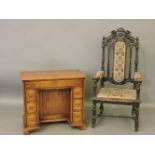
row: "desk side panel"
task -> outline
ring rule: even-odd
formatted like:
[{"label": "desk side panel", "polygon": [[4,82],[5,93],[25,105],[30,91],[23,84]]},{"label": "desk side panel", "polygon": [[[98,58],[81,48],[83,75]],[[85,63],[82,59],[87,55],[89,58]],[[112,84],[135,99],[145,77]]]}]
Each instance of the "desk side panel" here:
[{"label": "desk side panel", "polygon": [[31,88],[32,89],[26,89],[26,84],[24,81],[24,128],[25,128],[30,131],[34,129],[39,128],[39,123],[38,108],[38,103],[37,105],[38,99],[38,95],[36,90]]}]

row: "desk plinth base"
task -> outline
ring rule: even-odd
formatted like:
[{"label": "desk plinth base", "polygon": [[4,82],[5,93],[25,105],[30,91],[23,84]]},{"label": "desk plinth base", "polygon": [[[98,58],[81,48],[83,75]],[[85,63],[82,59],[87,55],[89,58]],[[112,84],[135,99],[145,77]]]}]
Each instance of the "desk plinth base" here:
[{"label": "desk plinth base", "polygon": [[[79,130],[85,130],[87,127],[86,123],[84,122],[81,124],[82,123],[78,124],[70,124],[70,121],[67,120],[68,124],[72,127],[76,127],[81,129]],[[23,135],[28,135],[32,132],[36,130],[40,129],[40,127],[24,127],[23,133],[25,134]],[[54,121],[42,121],[41,123],[43,124],[51,122],[56,122]],[[67,121],[65,119],[63,120],[59,121],[55,121],[58,122]]]}]

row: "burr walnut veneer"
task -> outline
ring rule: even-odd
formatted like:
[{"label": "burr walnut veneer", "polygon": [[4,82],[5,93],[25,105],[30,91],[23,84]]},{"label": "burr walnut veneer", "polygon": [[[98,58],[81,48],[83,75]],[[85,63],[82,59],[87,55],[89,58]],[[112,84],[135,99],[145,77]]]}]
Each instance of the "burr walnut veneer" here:
[{"label": "burr walnut veneer", "polygon": [[40,123],[55,122],[64,121],[68,121],[69,124],[74,127],[80,127],[80,129],[84,129],[85,127],[83,110],[84,92],[84,82],[85,76],[84,74],[77,70],[72,70],[74,71],[60,71],[38,72],[22,72],[21,77],[23,81],[24,87],[24,134],[28,134],[32,131],[40,128]]}]

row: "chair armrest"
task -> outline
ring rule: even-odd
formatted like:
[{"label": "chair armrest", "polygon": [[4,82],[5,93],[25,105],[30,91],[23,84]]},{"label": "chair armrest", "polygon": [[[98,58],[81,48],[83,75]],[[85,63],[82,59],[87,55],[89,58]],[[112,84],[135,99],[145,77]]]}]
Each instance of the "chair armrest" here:
[{"label": "chair armrest", "polygon": [[97,71],[93,78],[93,80],[99,80],[103,78],[104,76],[104,71]]},{"label": "chair armrest", "polygon": [[142,82],[142,77],[140,72],[135,72],[134,75],[134,81],[141,82]]}]

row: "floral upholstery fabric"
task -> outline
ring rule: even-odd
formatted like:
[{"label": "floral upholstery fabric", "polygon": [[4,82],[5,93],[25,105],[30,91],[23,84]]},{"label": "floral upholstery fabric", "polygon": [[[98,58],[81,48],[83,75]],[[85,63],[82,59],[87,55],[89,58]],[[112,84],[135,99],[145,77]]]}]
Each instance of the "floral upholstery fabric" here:
[{"label": "floral upholstery fabric", "polygon": [[126,47],[124,42],[122,41],[117,41],[115,45],[114,62],[114,79],[115,81],[120,82],[124,80],[124,76],[125,64],[125,57]]},{"label": "floral upholstery fabric", "polygon": [[114,99],[119,100],[135,100],[136,98],[136,90],[132,89],[116,88],[101,88],[98,94],[97,93],[97,97],[110,100],[116,100]]},{"label": "floral upholstery fabric", "polygon": [[134,75],[134,80],[137,81],[142,81],[142,78],[140,72],[135,72]]}]

